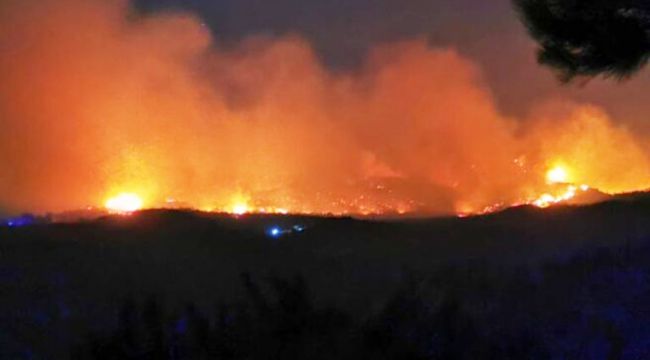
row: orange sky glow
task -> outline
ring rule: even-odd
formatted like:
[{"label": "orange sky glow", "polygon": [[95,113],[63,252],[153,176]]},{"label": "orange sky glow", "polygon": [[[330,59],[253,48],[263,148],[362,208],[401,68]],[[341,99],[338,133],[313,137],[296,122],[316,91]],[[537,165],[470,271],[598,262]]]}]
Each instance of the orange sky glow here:
[{"label": "orange sky glow", "polygon": [[359,72],[333,72],[324,67],[308,42],[296,34],[273,38],[250,37],[226,49],[192,15],[169,13],[133,20],[128,17],[126,1],[43,0],[37,8],[28,1],[10,1],[0,5],[0,155],[0,207],[8,211],[61,211],[91,206],[130,210],[145,207],[185,206],[209,211],[334,214],[477,214],[497,204],[535,203],[545,196],[547,202],[593,188],[610,194],[650,188],[650,162],[644,138],[612,120],[606,111],[596,105],[552,99],[541,100],[522,119],[501,114],[478,65],[451,48],[433,48],[422,38],[381,45],[371,50]]}]

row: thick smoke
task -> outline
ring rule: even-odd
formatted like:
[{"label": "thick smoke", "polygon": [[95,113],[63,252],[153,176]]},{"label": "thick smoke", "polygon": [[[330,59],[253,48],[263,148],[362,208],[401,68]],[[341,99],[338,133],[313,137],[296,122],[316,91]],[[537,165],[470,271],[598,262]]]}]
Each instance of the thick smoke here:
[{"label": "thick smoke", "polygon": [[252,37],[234,46],[222,47],[197,20],[188,14],[168,13],[142,18],[131,12],[127,1],[71,0],[9,0],[0,4],[0,149],[0,204],[13,211],[55,211],[101,205],[107,197],[124,191],[138,193],[153,207],[172,197],[196,207],[224,209],[237,199],[262,207],[286,208],[292,211],[336,212],[411,211],[426,213],[474,212],[494,203],[515,203],[544,189],[544,171],[558,161],[573,169],[572,180],[616,192],[648,187],[650,177],[647,155],[625,129],[614,126],[604,112],[592,106],[549,102],[532,111],[529,119],[509,119],[500,114],[477,66],[451,49],[431,49],[423,38],[373,48],[361,69],[352,73],[333,73],[321,64],[308,43],[296,35],[279,38]]}]

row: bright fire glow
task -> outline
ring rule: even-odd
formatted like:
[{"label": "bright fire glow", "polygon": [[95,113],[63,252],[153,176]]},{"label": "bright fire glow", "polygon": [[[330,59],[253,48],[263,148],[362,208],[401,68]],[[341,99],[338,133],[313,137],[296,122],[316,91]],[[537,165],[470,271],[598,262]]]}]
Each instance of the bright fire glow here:
[{"label": "bright fire glow", "polygon": [[523,201],[508,204],[498,203],[488,206],[477,212],[467,211],[460,211],[458,214],[459,218],[474,214],[485,214],[495,212],[510,206],[531,205],[541,208],[545,208],[575,200],[577,195],[591,190],[590,186],[585,184],[577,185],[569,183],[569,173],[574,171],[563,166],[556,166],[545,172],[546,187],[545,191],[540,195]]},{"label": "bright fire glow", "polygon": [[569,185],[564,191],[557,195],[553,195],[548,193],[543,194],[537,199],[532,203],[536,206],[543,208],[569,200],[575,197],[578,189],[577,186]]},{"label": "bright fire glow", "polygon": [[590,187],[584,184],[578,186],[571,184],[567,184],[570,182],[569,169],[561,165],[556,165],[556,166],[548,170],[546,174],[546,184],[558,186],[564,184],[564,186],[558,191],[544,193],[532,202],[532,204],[538,207],[545,208],[550,206],[568,201],[575,198],[579,191],[584,192],[588,191]]},{"label": "bright fire glow", "polygon": [[541,96],[516,115],[500,111],[513,105],[493,94],[490,74],[482,75],[481,66],[451,47],[436,46],[420,36],[371,46],[352,71],[332,71],[308,39],[298,34],[242,39],[226,46],[202,25],[201,18],[173,11],[134,18],[126,1],[32,0],[1,2],[0,48],[12,51],[0,51],[0,162],[0,211],[44,213],[98,207],[111,212],[128,213],[144,207],[194,209],[238,215],[253,213],[385,216],[475,214],[521,204],[549,206],[569,198],[578,203],[585,183],[596,193],[612,194],[650,189],[650,132],[640,133],[626,121],[614,119],[603,108],[574,99],[555,100]]},{"label": "bright fire glow", "polygon": [[[307,207],[287,207],[261,206],[255,198],[244,192],[238,191],[228,198],[231,199],[223,205],[205,206],[200,207],[201,211],[226,213],[238,216],[249,214],[285,214],[294,213],[298,214],[345,215],[353,214],[366,216],[391,214],[396,215],[402,215],[415,212],[417,204],[413,202],[407,203],[403,202],[367,203],[365,195],[361,195],[353,201],[344,201],[343,199],[330,203],[332,209],[337,209],[337,211],[326,212],[312,210]],[[565,166],[558,165],[551,168],[544,174],[545,186],[538,189],[540,195],[534,195],[526,199],[509,203],[505,202],[494,203],[477,210],[470,207],[459,207],[456,214],[461,217],[477,214],[491,213],[508,207],[528,204],[543,208],[567,202],[576,198],[577,194],[589,191],[591,187],[585,184],[577,185],[569,183],[570,175],[576,171]],[[122,193],[106,201],[105,206],[111,213],[128,214],[143,208],[143,201],[139,195],[132,193]],[[164,201],[163,207],[175,206],[182,203],[167,197]]]},{"label": "bright fire glow", "polygon": [[251,211],[250,210],[249,206],[245,203],[235,203],[232,207],[231,212],[236,215],[242,215],[247,213]]},{"label": "bright fire glow", "polygon": [[143,205],[143,201],[138,195],[131,193],[123,193],[109,199],[105,202],[105,206],[110,212],[117,213],[130,213],[142,209]]},{"label": "bright fire glow", "polygon": [[242,192],[238,192],[230,197],[229,205],[223,210],[223,212],[232,214],[237,215],[242,215],[250,213],[254,213],[258,212],[251,204],[251,200],[248,195]]},{"label": "bright fire glow", "polygon": [[546,179],[549,184],[565,183],[568,182],[569,178],[567,170],[564,167],[560,166],[556,166],[548,171],[546,175]]}]

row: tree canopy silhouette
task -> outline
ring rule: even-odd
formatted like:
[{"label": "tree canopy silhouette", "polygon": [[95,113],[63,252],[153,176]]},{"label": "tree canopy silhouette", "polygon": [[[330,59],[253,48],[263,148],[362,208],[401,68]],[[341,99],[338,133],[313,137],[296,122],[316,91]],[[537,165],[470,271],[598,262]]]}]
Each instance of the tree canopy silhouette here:
[{"label": "tree canopy silhouette", "polygon": [[513,0],[516,8],[532,36],[539,44],[538,62],[558,70],[561,81],[569,81],[577,77],[593,77],[601,75],[621,79],[628,77],[646,64],[650,53],[650,0]]}]

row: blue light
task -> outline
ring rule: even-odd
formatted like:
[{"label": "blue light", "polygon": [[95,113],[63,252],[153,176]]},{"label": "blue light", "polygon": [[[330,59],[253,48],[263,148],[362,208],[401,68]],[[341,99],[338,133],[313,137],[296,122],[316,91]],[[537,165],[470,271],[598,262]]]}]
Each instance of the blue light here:
[{"label": "blue light", "polygon": [[273,227],[268,230],[268,235],[275,238],[279,237],[282,233],[282,231],[279,227],[275,226],[277,227]]},{"label": "blue light", "polygon": [[[19,227],[28,226],[33,224],[36,223],[36,218],[30,215],[24,215],[19,217],[18,217],[5,221],[5,225],[9,227]],[[2,224],[1,222],[0,225]]]}]

